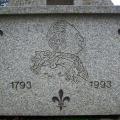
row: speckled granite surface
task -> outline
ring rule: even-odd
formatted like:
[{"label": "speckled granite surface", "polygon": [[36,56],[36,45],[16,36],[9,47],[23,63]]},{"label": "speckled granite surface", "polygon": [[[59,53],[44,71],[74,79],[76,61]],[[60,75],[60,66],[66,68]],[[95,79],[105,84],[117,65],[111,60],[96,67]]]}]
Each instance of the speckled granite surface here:
[{"label": "speckled granite surface", "polygon": [[42,5],[44,6],[10,7],[0,7],[0,78],[0,115],[28,115],[51,116],[88,115],[107,115],[120,114],[120,61],[120,11],[120,7],[110,6],[48,6]]},{"label": "speckled granite surface", "polygon": [[38,14],[45,14],[43,15],[48,14],[73,14],[77,15],[78,14],[120,14],[120,7],[118,6],[78,6],[62,5],[53,5],[45,6],[47,5],[43,5],[41,6],[37,6],[17,7],[18,6],[10,7],[11,6],[4,7],[0,7],[0,15],[12,15],[19,14],[17,15],[26,14],[33,14],[31,15]]},{"label": "speckled granite surface", "polygon": [[[29,6],[27,5],[32,6],[46,5],[46,1],[48,0],[9,0],[9,4],[7,5],[12,6]],[[109,6],[107,5],[113,5],[111,1],[112,0],[74,0],[74,5],[78,5],[76,6],[83,5],[99,5],[100,6],[105,5]],[[63,1],[64,3],[64,0],[60,0]]]},{"label": "speckled granite surface", "polygon": [[120,95],[119,80],[120,76],[119,71],[119,58],[120,48],[119,37],[120,39],[119,31],[120,21],[119,23],[120,15],[112,15],[76,15],[78,16],[70,15],[55,15],[51,16],[41,15],[31,16],[27,15],[25,16],[2,16],[0,20],[0,27],[2,31],[0,39],[0,57],[1,55],[0,64],[0,86],[1,90],[0,95],[1,96],[0,103],[0,114],[3,115],[71,115],[98,115],[120,114]]}]

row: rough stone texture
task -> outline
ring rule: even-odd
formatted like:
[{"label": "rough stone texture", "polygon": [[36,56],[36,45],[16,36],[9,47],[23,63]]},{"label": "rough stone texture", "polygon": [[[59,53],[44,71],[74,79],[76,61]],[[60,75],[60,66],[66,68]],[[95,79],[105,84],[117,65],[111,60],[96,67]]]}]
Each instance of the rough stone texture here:
[{"label": "rough stone texture", "polygon": [[[45,5],[46,4],[46,0],[10,0],[9,5],[12,6],[29,6],[27,5],[32,6],[33,6],[36,5],[34,6]],[[75,5],[113,5],[111,1],[112,0],[74,0]]]},{"label": "rough stone texture", "polygon": [[109,5],[107,6],[112,5],[113,5],[112,1],[110,0],[75,0],[75,5],[98,5],[100,6],[105,5]]},{"label": "rough stone texture", "polygon": [[29,7],[31,6],[24,7],[26,6],[22,7],[0,7],[0,13],[1,15],[10,14],[8,15],[13,14],[60,14],[58,13],[62,14],[60,13],[65,14],[72,14],[70,13],[75,14],[99,14],[97,13],[101,14],[99,13],[106,14],[120,14],[120,7],[118,6],[79,6],[65,5],[67,6],[63,5],[54,5],[50,6],[52,5],[45,6],[47,5],[44,5],[40,6],[33,6]]},{"label": "rough stone texture", "polygon": [[45,5],[46,4],[46,0],[9,0],[9,4],[7,5],[12,6],[34,6]]},{"label": "rough stone texture", "polygon": [[[43,15],[5,16],[1,16],[0,21],[0,67],[0,115],[43,115],[41,116],[50,115],[99,115],[120,114],[120,75],[119,71],[120,61],[120,34],[119,36],[118,31],[120,24],[120,16],[118,15],[91,15],[83,14],[85,15],[63,15],[57,14],[59,15]],[[22,82],[18,87],[10,85],[13,82],[18,82],[16,81]],[[97,81],[97,85],[90,84],[95,81]],[[30,84],[28,81],[32,83],[32,87],[30,90]],[[24,81],[27,87],[24,87],[24,83],[22,81]]]},{"label": "rough stone texture", "polygon": [[[39,6],[38,1],[32,1],[33,3],[26,1],[8,4],[22,7],[12,7],[0,8],[0,14],[2,15],[9,14],[9,16],[0,16],[0,115],[42,115],[40,116],[53,115],[101,115],[120,114],[120,81],[119,83],[120,75],[119,70],[120,62],[120,34],[119,30],[120,22],[120,16],[115,14],[120,14],[120,7],[108,7],[104,6],[100,7],[86,6],[48,6],[35,7],[36,3]],[[31,14],[29,15],[10,15],[11,14]],[[84,5],[92,4],[84,1]],[[79,13],[75,15],[65,13]],[[11,82],[19,82],[19,84],[14,84]],[[105,13],[113,13],[113,15],[109,15]],[[95,13],[103,13],[106,15],[98,14]],[[57,13],[63,13],[62,15]],[[38,15],[32,15],[34,14],[40,14]]]}]

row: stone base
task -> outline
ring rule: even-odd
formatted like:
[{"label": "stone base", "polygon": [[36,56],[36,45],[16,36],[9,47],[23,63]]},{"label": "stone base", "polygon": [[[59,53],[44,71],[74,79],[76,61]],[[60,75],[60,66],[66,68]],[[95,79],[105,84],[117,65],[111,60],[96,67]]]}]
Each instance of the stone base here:
[{"label": "stone base", "polygon": [[1,16],[0,21],[0,82],[0,115],[37,115],[44,116],[48,115],[50,116],[57,115],[61,116],[72,115],[105,115],[120,114],[120,81],[119,83],[120,75],[119,71],[120,61],[120,36],[119,32],[120,22],[120,15],[106,15],[98,14],[94,15],[82,14],[72,15],[74,14],[42,15],[38,15],[21,15]]},{"label": "stone base", "polygon": [[[12,6],[35,6],[46,5],[46,0],[10,0],[9,4],[7,5]],[[109,5],[107,6],[112,5],[114,4],[110,1],[112,0],[74,0],[74,4],[78,6],[83,5],[101,5],[99,6],[104,5]]]}]

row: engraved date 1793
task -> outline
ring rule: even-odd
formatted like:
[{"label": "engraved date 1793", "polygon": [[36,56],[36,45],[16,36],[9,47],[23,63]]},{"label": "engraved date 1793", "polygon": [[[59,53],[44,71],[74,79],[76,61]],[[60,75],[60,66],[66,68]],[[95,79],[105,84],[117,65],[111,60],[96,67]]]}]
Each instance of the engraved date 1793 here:
[{"label": "engraved date 1793", "polygon": [[103,88],[111,88],[112,86],[112,82],[110,81],[91,81],[90,84],[90,86],[97,89],[101,88],[105,89]]},{"label": "engraved date 1793", "polygon": [[11,84],[12,89],[17,89],[15,90],[22,89],[31,89],[32,87],[32,83],[29,81],[25,82],[21,81],[17,81],[9,83]]}]

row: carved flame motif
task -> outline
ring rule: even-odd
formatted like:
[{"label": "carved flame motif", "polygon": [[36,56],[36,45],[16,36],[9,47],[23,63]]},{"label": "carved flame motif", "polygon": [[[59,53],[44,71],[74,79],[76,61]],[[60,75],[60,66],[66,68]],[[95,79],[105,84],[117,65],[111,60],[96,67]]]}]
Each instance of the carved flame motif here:
[{"label": "carved flame motif", "polygon": [[67,107],[64,105],[65,100],[66,101],[70,102],[70,97],[66,96],[64,97],[63,95],[64,93],[62,89],[60,89],[58,93],[59,95],[59,97],[55,96],[52,98],[53,103],[54,102],[58,102],[58,107],[60,108],[60,112],[63,108],[63,107]]}]

